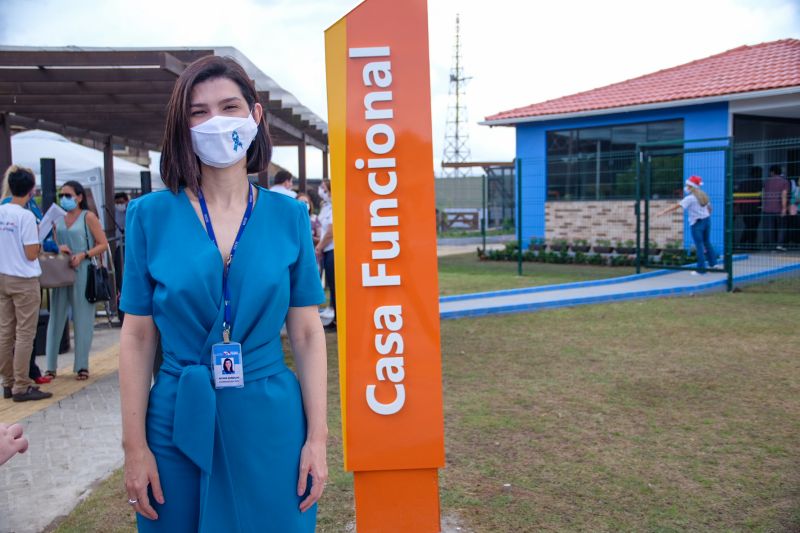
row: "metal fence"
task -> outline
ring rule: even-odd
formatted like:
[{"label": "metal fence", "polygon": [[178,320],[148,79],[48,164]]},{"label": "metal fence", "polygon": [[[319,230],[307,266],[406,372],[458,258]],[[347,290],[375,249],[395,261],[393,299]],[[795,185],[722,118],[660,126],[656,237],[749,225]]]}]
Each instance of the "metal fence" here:
[{"label": "metal fence", "polygon": [[521,273],[528,261],[575,263],[614,267],[685,269],[696,269],[698,259],[690,225],[682,209],[669,210],[684,197],[684,181],[694,174],[702,178],[704,191],[711,201],[711,241],[713,254],[705,254],[707,263],[716,262],[709,270],[729,272],[731,287],[735,279],[747,281],[778,275],[800,275],[800,186],[800,138],[740,143],[730,138],[640,144],[632,151],[541,158],[521,158],[516,161],[516,170],[523,178],[517,183],[518,211],[517,237],[524,246],[516,255]]},{"label": "metal fence", "polygon": [[513,234],[515,226],[515,204],[514,167],[497,166],[485,168],[485,176],[458,178],[437,178],[435,182],[437,217],[437,228],[440,233],[451,231],[470,232],[478,233],[482,231]]}]

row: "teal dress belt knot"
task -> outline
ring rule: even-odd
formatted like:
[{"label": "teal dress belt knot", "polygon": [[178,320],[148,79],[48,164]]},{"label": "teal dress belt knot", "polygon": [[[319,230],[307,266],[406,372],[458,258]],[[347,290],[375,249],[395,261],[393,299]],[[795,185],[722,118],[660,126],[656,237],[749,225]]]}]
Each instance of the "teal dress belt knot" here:
[{"label": "teal dress belt knot", "polygon": [[[211,476],[213,463],[215,432],[217,424],[216,395],[210,363],[182,362],[180,357],[166,353],[160,371],[178,378],[174,414],[172,440],[174,445],[192,461],[206,476]],[[287,370],[284,360],[279,337],[259,347],[244,353],[243,361],[245,369],[244,374],[245,388],[250,383],[264,379]],[[222,394],[235,393],[234,389],[221,391]]]}]

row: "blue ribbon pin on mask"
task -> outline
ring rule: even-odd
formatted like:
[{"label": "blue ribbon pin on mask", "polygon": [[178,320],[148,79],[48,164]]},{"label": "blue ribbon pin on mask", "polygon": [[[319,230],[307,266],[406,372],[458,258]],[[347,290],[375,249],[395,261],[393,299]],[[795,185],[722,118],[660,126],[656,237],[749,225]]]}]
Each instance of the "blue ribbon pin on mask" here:
[{"label": "blue ribbon pin on mask", "polygon": [[232,133],[233,147],[234,152],[238,151],[238,147],[242,147],[243,149],[243,144],[240,140],[238,132],[234,130]]}]

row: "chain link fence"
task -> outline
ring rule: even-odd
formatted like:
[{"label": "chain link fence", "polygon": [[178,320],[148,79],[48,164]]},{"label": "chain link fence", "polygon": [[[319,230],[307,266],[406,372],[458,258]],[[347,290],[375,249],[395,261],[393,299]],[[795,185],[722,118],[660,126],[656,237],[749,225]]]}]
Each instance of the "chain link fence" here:
[{"label": "chain link fence", "polygon": [[703,255],[707,266],[715,265],[710,270],[731,272],[735,279],[750,281],[777,275],[800,276],[800,139],[742,143],[727,138],[696,141],[676,141],[637,145],[636,150],[536,158],[519,158],[515,169],[522,177],[515,195],[521,199],[518,209],[517,239],[522,243],[522,251],[510,245],[504,259],[519,259],[521,271],[528,262],[538,261],[615,267],[696,269],[698,257],[687,215],[676,205],[684,196],[685,181],[694,174],[700,177],[711,204],[710,235],[713,253]]},{"label": "chain link fence", "polygon": [[440,236],[447,237],[483,236],[484,232],[490,235],[513,235],[515,226],[515,206],[514,167],[510,165],[494,165],[484,167],[485,175],[481,176],[458,178],[439,178],[435,180],[437,217],[437,230]]}]

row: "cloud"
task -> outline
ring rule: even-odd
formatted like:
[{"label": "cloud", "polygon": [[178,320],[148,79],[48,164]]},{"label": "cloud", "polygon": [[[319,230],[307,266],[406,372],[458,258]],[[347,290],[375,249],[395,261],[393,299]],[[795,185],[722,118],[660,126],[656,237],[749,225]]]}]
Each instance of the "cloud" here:
[{"label": "cloud", "polygon": [[[514,129],[481,127],[476,123],[493,113],[597,87],[677,65],[742,45],[790,37],[800,38],[800,9],[796,0],[674,0],[670,2],[644,2],[640,0],[574,0],[562,2],[499,0],[488,2],[457,0],[429,0],[429,22],[434,153],[437,172],[444,147],[444,133],[456,11],[461,13],[463,56],[466,74],[473,77],[467,87],[470,149],[474,160],[510,160],[514,155]],[[307,107],[326,119],[324,30],[358,4],[358,0],[241,0],[235,4],[213,0],[141,0],[134,6],[127,0],[85,1],[71,0],[0,0],[0,43],[13,45],[140,47],[177,46],[235,46]],[[296,150],[277,150],[276,161],[296,172]],[[308,150],[309,175],[321,174],[319,152]]]}]

